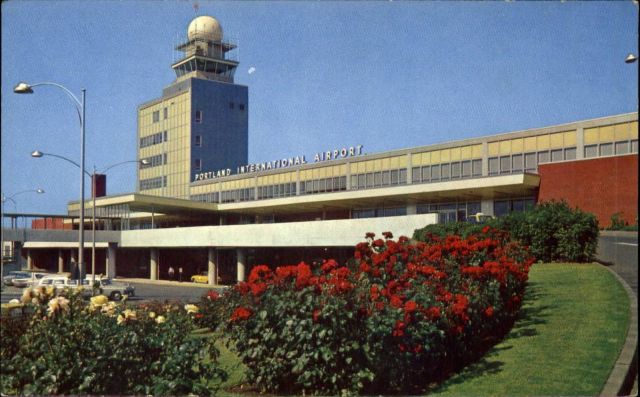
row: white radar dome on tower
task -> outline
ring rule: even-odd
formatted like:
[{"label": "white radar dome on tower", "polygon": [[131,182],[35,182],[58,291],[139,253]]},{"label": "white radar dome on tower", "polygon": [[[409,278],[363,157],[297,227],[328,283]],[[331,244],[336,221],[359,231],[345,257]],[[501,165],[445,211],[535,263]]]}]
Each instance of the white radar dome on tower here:
[{"label": "white radar dome on tower", "polygon": [[188,27],[188,37],[190,41],[196,38],[202,38],[214,41],[221,41],[223,36],[222,28],[219,22],[215,18],[208,16],[199,16],[191,21]]}]

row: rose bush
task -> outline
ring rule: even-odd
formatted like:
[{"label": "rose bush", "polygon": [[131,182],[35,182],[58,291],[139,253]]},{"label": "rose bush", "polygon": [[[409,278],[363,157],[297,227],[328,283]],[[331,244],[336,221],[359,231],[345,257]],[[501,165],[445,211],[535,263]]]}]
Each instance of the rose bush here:
[{"label": "rose bush", "polygon": [[[129,307],[123,302],[109,302],[105,296],[94,296],[87,304],[79,294],[66,291],[58,295],[54,289],[26,289],[22,301],[33,313],[18,340],[3,340],[2,392],[6,394],[33,395],[74,394],[112,394],[179,395],[193,393],[201,395],[212,395],[211,383],[225,378],[225,373],[216,366],[217,351],[209,339],[188,337],[194,327],[193,308],[156,304],[148,306]],[[5,343],[10,343],[18,347],[5,357]]]},{"label": "rose bush", "polygon": [[216,297],[212,307],[227,309],[218,312],[218,318],[224,314],[229,343],[238,353],[247,368],[247,381],[262,391],[289,393],[340,394],[349,393],[420,393],[429,383],[442,379],[489,347],[510,327],[520,306],[532,258],[524,248],[510,241],[507,234],[487,227],[478,234],[467,238],[429,236],[429,242],[413,244],[405,237],[393,241],[391,233],[384,233],[384,240],[368,233],[367,241],[357,245],[353,259],[343,266],[330,259],[320,266],[312,267],[304,263],[272,269],[266,266],[253,267],[246,283],[240,283],[221,298]]}]

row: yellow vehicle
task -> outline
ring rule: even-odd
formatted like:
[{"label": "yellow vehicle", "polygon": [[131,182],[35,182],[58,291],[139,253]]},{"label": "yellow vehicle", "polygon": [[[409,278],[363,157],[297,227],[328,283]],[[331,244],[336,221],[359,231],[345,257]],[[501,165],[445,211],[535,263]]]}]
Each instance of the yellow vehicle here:
[{"label": "yellow vehicle", "polygon": [[476,223],[485,223],[490,220],[495,218],[495,216],[491,215],[486,215],[480,212],[473,215],[472,215],[467,218],[467,222]]},{"label": "yellow vehicle", "polygon": [[197,283],[204,283],[204,284],[208,283],[208,276],[207,272],[203,272],[200,274],[191,276],[191,281]]}]

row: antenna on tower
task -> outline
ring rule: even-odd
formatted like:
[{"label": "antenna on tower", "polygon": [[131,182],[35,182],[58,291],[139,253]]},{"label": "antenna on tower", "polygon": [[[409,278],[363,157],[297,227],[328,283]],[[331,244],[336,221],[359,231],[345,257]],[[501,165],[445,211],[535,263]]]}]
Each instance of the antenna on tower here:
[{"label": "antenna on tower", "polygon": [[193,7],[196,18],[198,15],[199,8],[199,4],[197,1],[193,3]]}]

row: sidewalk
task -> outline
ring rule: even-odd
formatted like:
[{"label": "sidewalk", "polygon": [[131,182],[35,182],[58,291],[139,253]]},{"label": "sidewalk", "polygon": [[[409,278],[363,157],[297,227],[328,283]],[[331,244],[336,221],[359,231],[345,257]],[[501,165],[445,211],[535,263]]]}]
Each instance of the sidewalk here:
[{"label": "sidewalk", "polygon": [[200,283],[196,283],[188,281],[180,282],[181,281],[163,280],[154,280],[143,278],[130,278],[116,277],[114,281],[134,283],[139,284],[162,285],[166,285],[184,287],[194,288],[211,289],[225,289],[230,287],[227,285],[213,285]]}]

